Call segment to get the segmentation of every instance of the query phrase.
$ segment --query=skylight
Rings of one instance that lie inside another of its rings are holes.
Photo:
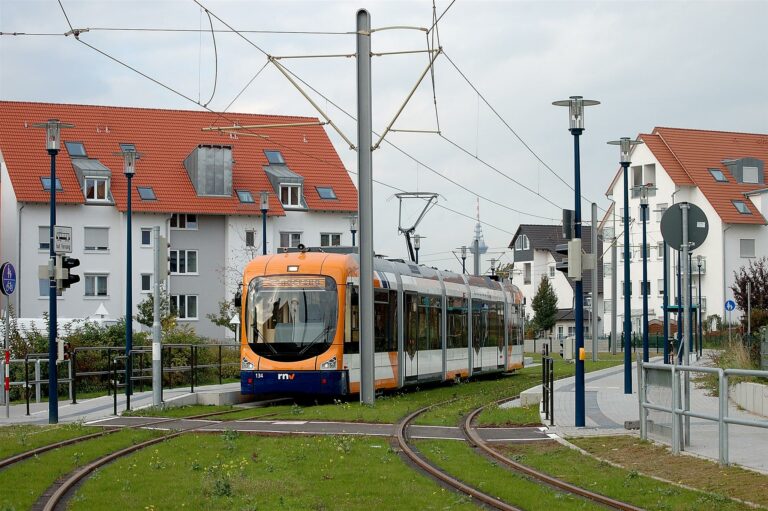
[[[315,187],[321,199],[325,199],[329,200],[334,199],[338,199],[332,187]]]
[[[237,194],[239,199],[241,203],[253,203],[255,202],[253,196],[250,191],[246,190],[237,190]]]
[[[136,152],[135,144],[131,143],[121,143],[119,144],[121,152],[129,152],[131,151]]]
[[[50,177],[41,177],[41,182],[44,190],[46,191],[50,191]],[[56,178],[56,191],[62,191],[63,189],[60,181],[59,178]]]
[[[712,168],[708,169],[715,181],[720,182],[726,182],[728,181],[724,174],[720,169],[719,169]]]
[[[269,163],[272,164],[285,164],[285,161],[280,151],[272,150],[265,150],[264,152],[266,156]]]
[[[733,200],[732,203],[741,214],[751,214],[751,213],[748,207],[745,203],[744,201],[738,200]]]
[[[86,151],[82,142],[72,142],[66,141],[65,145],[70,156],[71,157],[87,157]]]
[[[156,200],[156,196],[154,191],[152,187],[137,187],[137,190],[141,199],[144,200]]]

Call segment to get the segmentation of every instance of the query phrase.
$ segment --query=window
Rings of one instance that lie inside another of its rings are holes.
[[[754,166],[744,166],[742,172],[743,179],[743,183],[755,184],[759,183],[758,167]]]
[[[109,228],[103,227],[84,227],[84,250],[89,251],[107,251],[109,247],[108,240]]]
[[[197,319],[197,295],[171,295],[171,310],[176,313],[176,316],[180,319]]]
[[[197,214],[173,214],[170,221],[170,227],[175,229],[179,229],[196,230],[198,227]]]
[[[740,257],[745,258],[750,258],[755,257],[755,239],[740,239]]]
[[[253,196],[250,191],[246,190],[237,190],[237,194],[238,198],[241,203],[253,203],[255,202]]]
[[[152,274],[141,274],[141,292],[148,293],[152,291]]]
[[[664,242],[662,241],[657,243],[657,259],[659,260],[663,260],[664,254]]]
[[[621,283],[622,294],[622,298],[626,296],[625,289],[625,283],[623,280]],[[630,280],[629,285],[629,292],[631,298],[632,292],[632,283]]]
[[[39,226],[39,244],[38,249],[42,251],[50,251],[50,230],[49,226]]]
[[[97,202],[95,201],[104,202],[109,201],[109,178],[85,177],[85,190],[84,192],[86,200]]]
[[[661,279],[657,279],[658,296],[663,296],[664,292],[664,280],[663,278]]]
[[[515,243],[515,250],[529,250],[530,248],[529,239],[526,234],[521,234],[517,239]]]
[[[170,272],[173,274],[197,274],[197,262],[198,250],[170,250]]]
[[[50,191],[50,177],[40,177],[42,185],[44,191]],[[59,179],[60,178],[56,178],[56,191],[61,191],[64,189],[63,188]]]
[[[646,183],[643,182],[643,168],[642,164],[637,166],[631,166],[632,180],[631,187],[633,188],[631,191],[633,197],[639,196],[639,190],[635,187],[639,187]]]
[[[556,268],[554,265],[550,265],[549,268],[549,278],[551,279],[555,277],[555,274]]]
[[[668,208],[668,204],[666,203],[660,203],[658,204],[657,205],[657,209],[655,210],[656,214],[656,221],[660,223],[665,212]]]
[[[332,187],[315,187],[321,199],[331,200],[334,199],[338,199]]]
[[[733,200],[732,203],[741,214],[751,214],[751,213],[748,207],[745,203],[744,201],[738,200]]]
[[[156,200],[156,196],[154,191],[152,187],[137,187],[137,190],[141,199],[144,200]]]
[[[708,169],[715,181],[720,182],[728,182],[727,178],[725,176],[723,171],[719,169],[711,168]]]
[[[122,152],[136,152],[136,149],[135,144],[131,143],[120,143],[119,145],[121,153]]]
[[[341,234],[337,233],[321,233],[320,238],[320,243],[321,247],[337,246],[341,246]]]
[[[264,152],[267,159],[270,164],[284,165],[285,161],[280,151],[272,150],[265,150]]]
[[[524,284],[531,284],[531,277],[532,279],[531,272],[531,263],[525,263],[524,266]]]
[[[575,336],[575,326],[569,326],[568,329],[568,336]]]
[[[85,296],[96,297],[103,297],[108,295],[108,288],[107,283],[108,275],[104,274],[85,274]]]
[[[65,142],[65,145],[70,157],[87,157],[86,151],[82,142]]]
[[[152,228],[141,228],[141,246],[148,247],[152,246]]]
[[[707,309],[707,298],[705,297],[701,297],[700,302],[700,307],[702,316],[702,318],[705,313]]]
[[[301,244],[301,232],[280,232],[280,248],[294,248]]]
[[[612,267],[611,263],[607,262],[603,264],[603,274],[605,278],[611,278],[612,272]]]
[[[284,206],[295,207],[301,207],[300,198],[300,185],[280,185],[280,194],[281,202]]]
[[[644,295],[646,296],[650,296],[651,294],[651,282],[649,281],[645,281],[645,290]],[[640,287],[642,291],[643,289],[643,281],[639,281]]]
[[[43,279],[38,279],[39,281],[39,297],[49,297],[50,295],[50,279],[45,278]]]
[[[248,247],[255,247],[255,231],[253,230],[246,230],[245,233],[245,246]]]
[[[612,311],[612,300],[608,299],[606,300],[604,300],[604,308],[603,312],[607,314],[610,314]]]

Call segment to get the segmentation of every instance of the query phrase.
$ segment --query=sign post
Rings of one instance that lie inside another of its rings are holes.
[[[15,291],[17,283],[17,275],[14,267],[10,262],[5,262],[0,267],[0,277],[2,281],[0,288],[0,292],[6,296],[5,323],[4,328],[4,359],[5,363],[4,380],[4,395],[6,407],[6,418],[10,417],[10,360],[9,337],[9,313],[10,295]]]
[[[734,301],[729,299],[725,303],[725,308],[728,313],[728,323],[729,343],[731,340],[731,329],[732,311],[735,309],[736,305]]]

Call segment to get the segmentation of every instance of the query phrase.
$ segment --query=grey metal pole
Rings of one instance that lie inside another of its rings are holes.
[[[747,332],[748,336],[751,336],[751,282],[747,280]]]
[[[597,204],[592,202],[592,230],[591,237],[592,249],[595,259],[595,267],[592,271],[591,281],[592,285],[592,361],[595,362],[598,360],[598,310],[597,306],[598,298],[598,265],[601,264],[601,255],[597,248],[598,241],[597,230]]]
[[[373,310],[373,229],[372,174],[372,126],[370,16],[367,10],[361,9],[356,13],[357,31],[357,96],[358,118],[358,172],[360,237],[359,241],[360,281],[359,293],[360,327],[359,333],[361,366],[360,399],[363,404],[373,405],[375,400],[374,382],[375,378],[373,341],[374,337]]]
[[[160,292],[160,269],[161,263],[160,230],[160,226],[154,226],[153,231],[154,257],[154,274],[153,297],[154,301],[152,335],[152,372],[153,406],[159,406],[162,404],[162,366],[161,349]]]
[[[480,264],[479,243],[479,239],[476,238],[473,242],[473,248],[474,264],[473,273],[476,277],[480,275]]]
[[[612,290],[611,331],[611,350],[613,355],[616,355],[617,351],[617,322],[618,296],[618,285],[617,278],[618,274],[617,261],[617,240],[616,231],[615,212],[614,210],[613,221],[613,235],[611,251],[612,276],[611,279]]]
[[[689,204],[686,202],[681,203],[682,221],[682,251],[680,262],[682,266],[681,270],[682,282],[681,288],[683,301],[683,326],[682,339],[684,359],[684,365],[688,366],[690,363],[690,348],[689,344],[690,328],[690,309],[691,301],[689,285],[690,279],[690,272],[688,255],[689,251],[688,214]],[[684,385],[683,408],[686,412],[690,410],[690,371],[684,371],[683,379]],[[684,442],[686,446],[690,445],[690,416],[685,416],[685,425],[683,434]]]

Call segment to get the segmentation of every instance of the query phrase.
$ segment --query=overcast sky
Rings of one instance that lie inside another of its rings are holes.
[[[550,103],[577,94],[603,103],[586,111],[586,131],[582,138],[582,195],[607,208],[604,192],[617,167],[618,150],[605,141],[650,132],[655,126],[768,133],[768,31],[768,1],[676,2],[501,2],[457,0],[439,23],[440,44],[450,58],[505,120],[509,128],[486,106],[443,54],[436,59],[434,85],[441,133],[472,153],[470,157],[436,134],[392,133],[386,138],[417,160],[478,194],[522,213],[480,199],[480,211],[486,243],[499,258],[520,223],[554,223],[563,207],[573,208],[574,193],[545,166],[573,185],[573,151],[566,110]],[[185,109],[200,108],[67,36],[1,36],[0,41],[0,98],[10,100]],[[428,27],[432,24],[432,1],[278,2],[205,0],[205,7],[237,30],[350,32],[355,29],[355,11],[362,6],[370,10],[373,27],[401,26]],[[215,62],[211,32],[89,31],[81,39],[202,104],[212,96]],[[74,28],[141,28],[210,29],[208,18],[194,1],[61,1]],[[374,153],[374,178],[404,190],[440,193],[440,204],[474,218],[476,196],[441,178],[386,143]],[[376,57],[373,61],[374,131],[383,130],[426,67],[426,53]],[[223,111],[267,60],[263,53],[235,33],[217,33],[218,80],[210,108]],[[227,111],[317,116],[313,107],[269,64]],[[355,63],[352,58],[284,59],[285,65],[336,104],[356,116]],[[460,268],[449,250],[470,243],[475,221],[438,207],[429,212],[417,231],[424,237],[421,260],[442,268]],[[0,0],[0,32],[63,33],[70,28],[56,0]],[[356,50],[353,34],[283,34],[247,33],[247,38],[271,55],[350,54]],[[397,233],[398,202],[393,189],[375,184],[375,251],[404,258],[404,240]],[[409,130],[437,130],[432,82],[428,75],[394,127]],[[424,31],[402,29],[373,33],[373,52],[427,49]],[[309,92],[349,139],[355,140],[356,124],[324,99]],[[356,171],[356,155],[330,127],[328,132],[348,170]],[[438,16],[451,0],[437,0]],[[477,160],[476,156],[510,177],[504,177]],[[521,143],[512,130],[536,153],[544,165]],[[214,18],[214,29],[227,28]],[[412,204],[405,216],[416,215]],[[501,262],[512,261],[508,252]]]

